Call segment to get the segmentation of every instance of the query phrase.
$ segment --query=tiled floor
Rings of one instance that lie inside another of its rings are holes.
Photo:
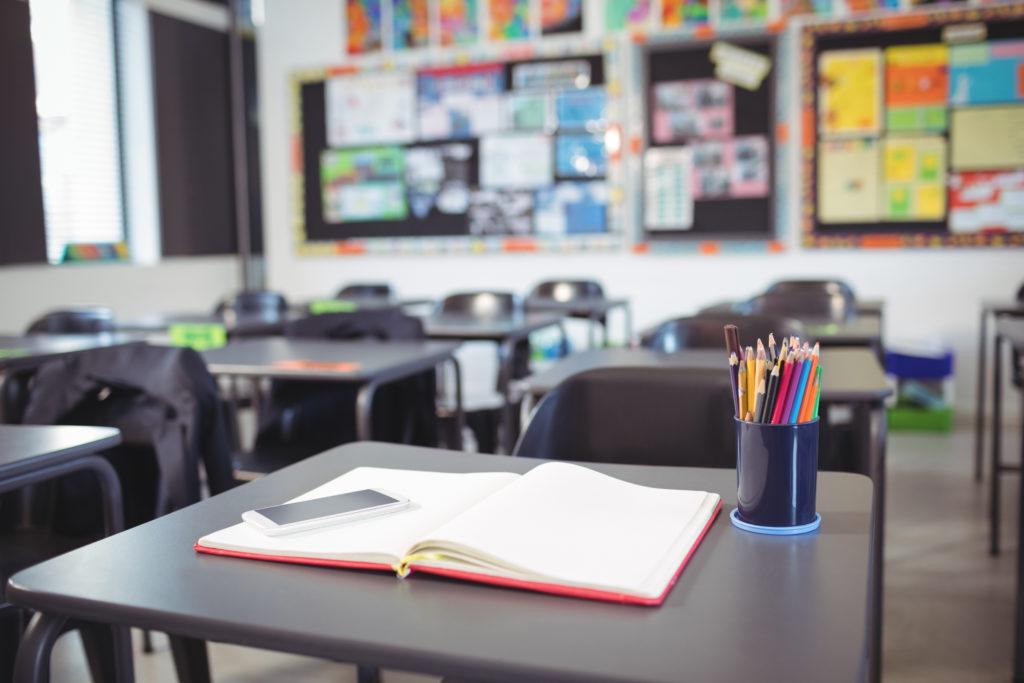
[[[886,565],[884,678],[887,683],[929,683],[1009,680],[1012,636],[1013,579],[1016,561],[1017,493],[1019,484],[1016,475],[1004,476],[1004,552],[996,559],[987,554],[987,488],[971,479],[971,432],[963,430],[950,435],[933,436],[896,434],[890,436]],[[214,643],[210,648],[213,676],[216,681],[289,681],[330,682],[355,681],[353,667]],[[54,681],[79,681],[87,678],[80,646],[73,636],[60,643],[54,662]],[[135,656],[138,681],[175,681],[166,641],[158,637],[156,654]],[[437,679],[396,672],[385,672],[386,682],[414,683]],[[1019,435],[1007,432],[1007,461],[1018,453]]]

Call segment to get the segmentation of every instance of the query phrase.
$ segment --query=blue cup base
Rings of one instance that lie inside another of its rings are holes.
[[[739,515],[739,508],[734,508],[730,514],[730,520],[732,524],[738,528],[749,532],[770,535],[797,535],[811,532],[819,528],[821,524],[821,517],[819,513],[815,513],[815,517],[813,521],[807,524],[795,526],[780,527],[756,525],[743,520]]]

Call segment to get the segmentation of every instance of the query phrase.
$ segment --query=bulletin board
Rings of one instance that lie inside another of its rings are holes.
[[[803,244],[814,247],[877,247],[1024,246],[1024,4],[949,9],[807,25],[801,32],[802,218]]]
[[[763,244],[775,238],[775,93],[776,35],[764,32],[699,40],[647,44],[642,52],[643,90],[645,95],[644,138],[641,178],[641,235],[645,244],[686,241],[695,243],[756,242]],[[742,63],[739,73],[732,73],[729,65],[739,59]]]
[[[621,195],[612,181],[606,137],[615,126],[605,55],[600,50],[558,55],[527,54],[521,50],[516,57],[415,66],[366,69],[346,67],[295,76],[295,235],[301,254],[413,251],[538,251],[552,249],[601,249],[621,246],[621,233],[611,197]]]

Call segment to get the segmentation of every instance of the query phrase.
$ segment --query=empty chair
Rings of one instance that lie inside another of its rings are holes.
[[[288,304],[286,298],[278,292],[266,290],[251,290],[240,292],[218,303],[215,309],[215,314],[220,315],[230,311],[239,316],[256,316],[272,318],[284,314],[288,309]]]
[[[640,346],[650,349],[667,352],[674,352],[686,349],[709,348],[724,348],[724,335],[723,328],[725,324],[734,324],[738,326],[741,341],[745,344],[753,344],[759,338],[767,342],[769,333],[773,333],[779,341],[784,336],[803,336],[803,325],[798,321],[790,317],[767,315],[741,315],[717,314],[673,319],[660,324],[641,335]]]
[[[390,284],[384,283],[354,283],[342,287],[337,293],[336,298],[343,299],[389,299],[393,298],[393,291]]]
[[[705,369],[663,367],[603,368],[586,371],[570,377],[543,398],[515,449],[515,456],[606,463],[714,467],[734,467],[736,461],[730,376],[723,363],[723,368]]]
[[[113,309],[97,306],[58,310],[49,312],[32,322],[27,330],[27,334],[90,334],[115,331],[116,325]]]
[[[564,303],[584,299],[604,299],[604,292],[602,286],[598,282],[591,280],[553,280],[543,282],[534,287],[529,296],[532,299],[546,299]]]
[[[754,313],[790,316],[801,320],[824,321],[844,321],[856,312],[856,302],[839,292],[811,291],[795,291],[783,294],[767,294],[756,297],[751,301],[751,308]]]
[[[767,288],[764,293],[768,295],[811,293],[824,293],[841,295],[852,302],[856,300],[853,290],[846,282],[839,280],[782,280],[774,283]]]
[[[522,303],[519,296],[511,292],[503,291],[475,291],[457,293],[446,296],[440,304],[439,311],[444,314],[465,315],[488,318],[512,316],[522,311]]]

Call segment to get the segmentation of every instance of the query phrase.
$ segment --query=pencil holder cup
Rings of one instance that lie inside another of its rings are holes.
[[[731,520],[735,526],[751,532],[779,535],[790,535],[810,532],[818,528],[821,520],[816,510],[816,486],[817,476],[819,419],[798,424],[769,424],[750,422],[736,419],[738,506],[731,514]]]

